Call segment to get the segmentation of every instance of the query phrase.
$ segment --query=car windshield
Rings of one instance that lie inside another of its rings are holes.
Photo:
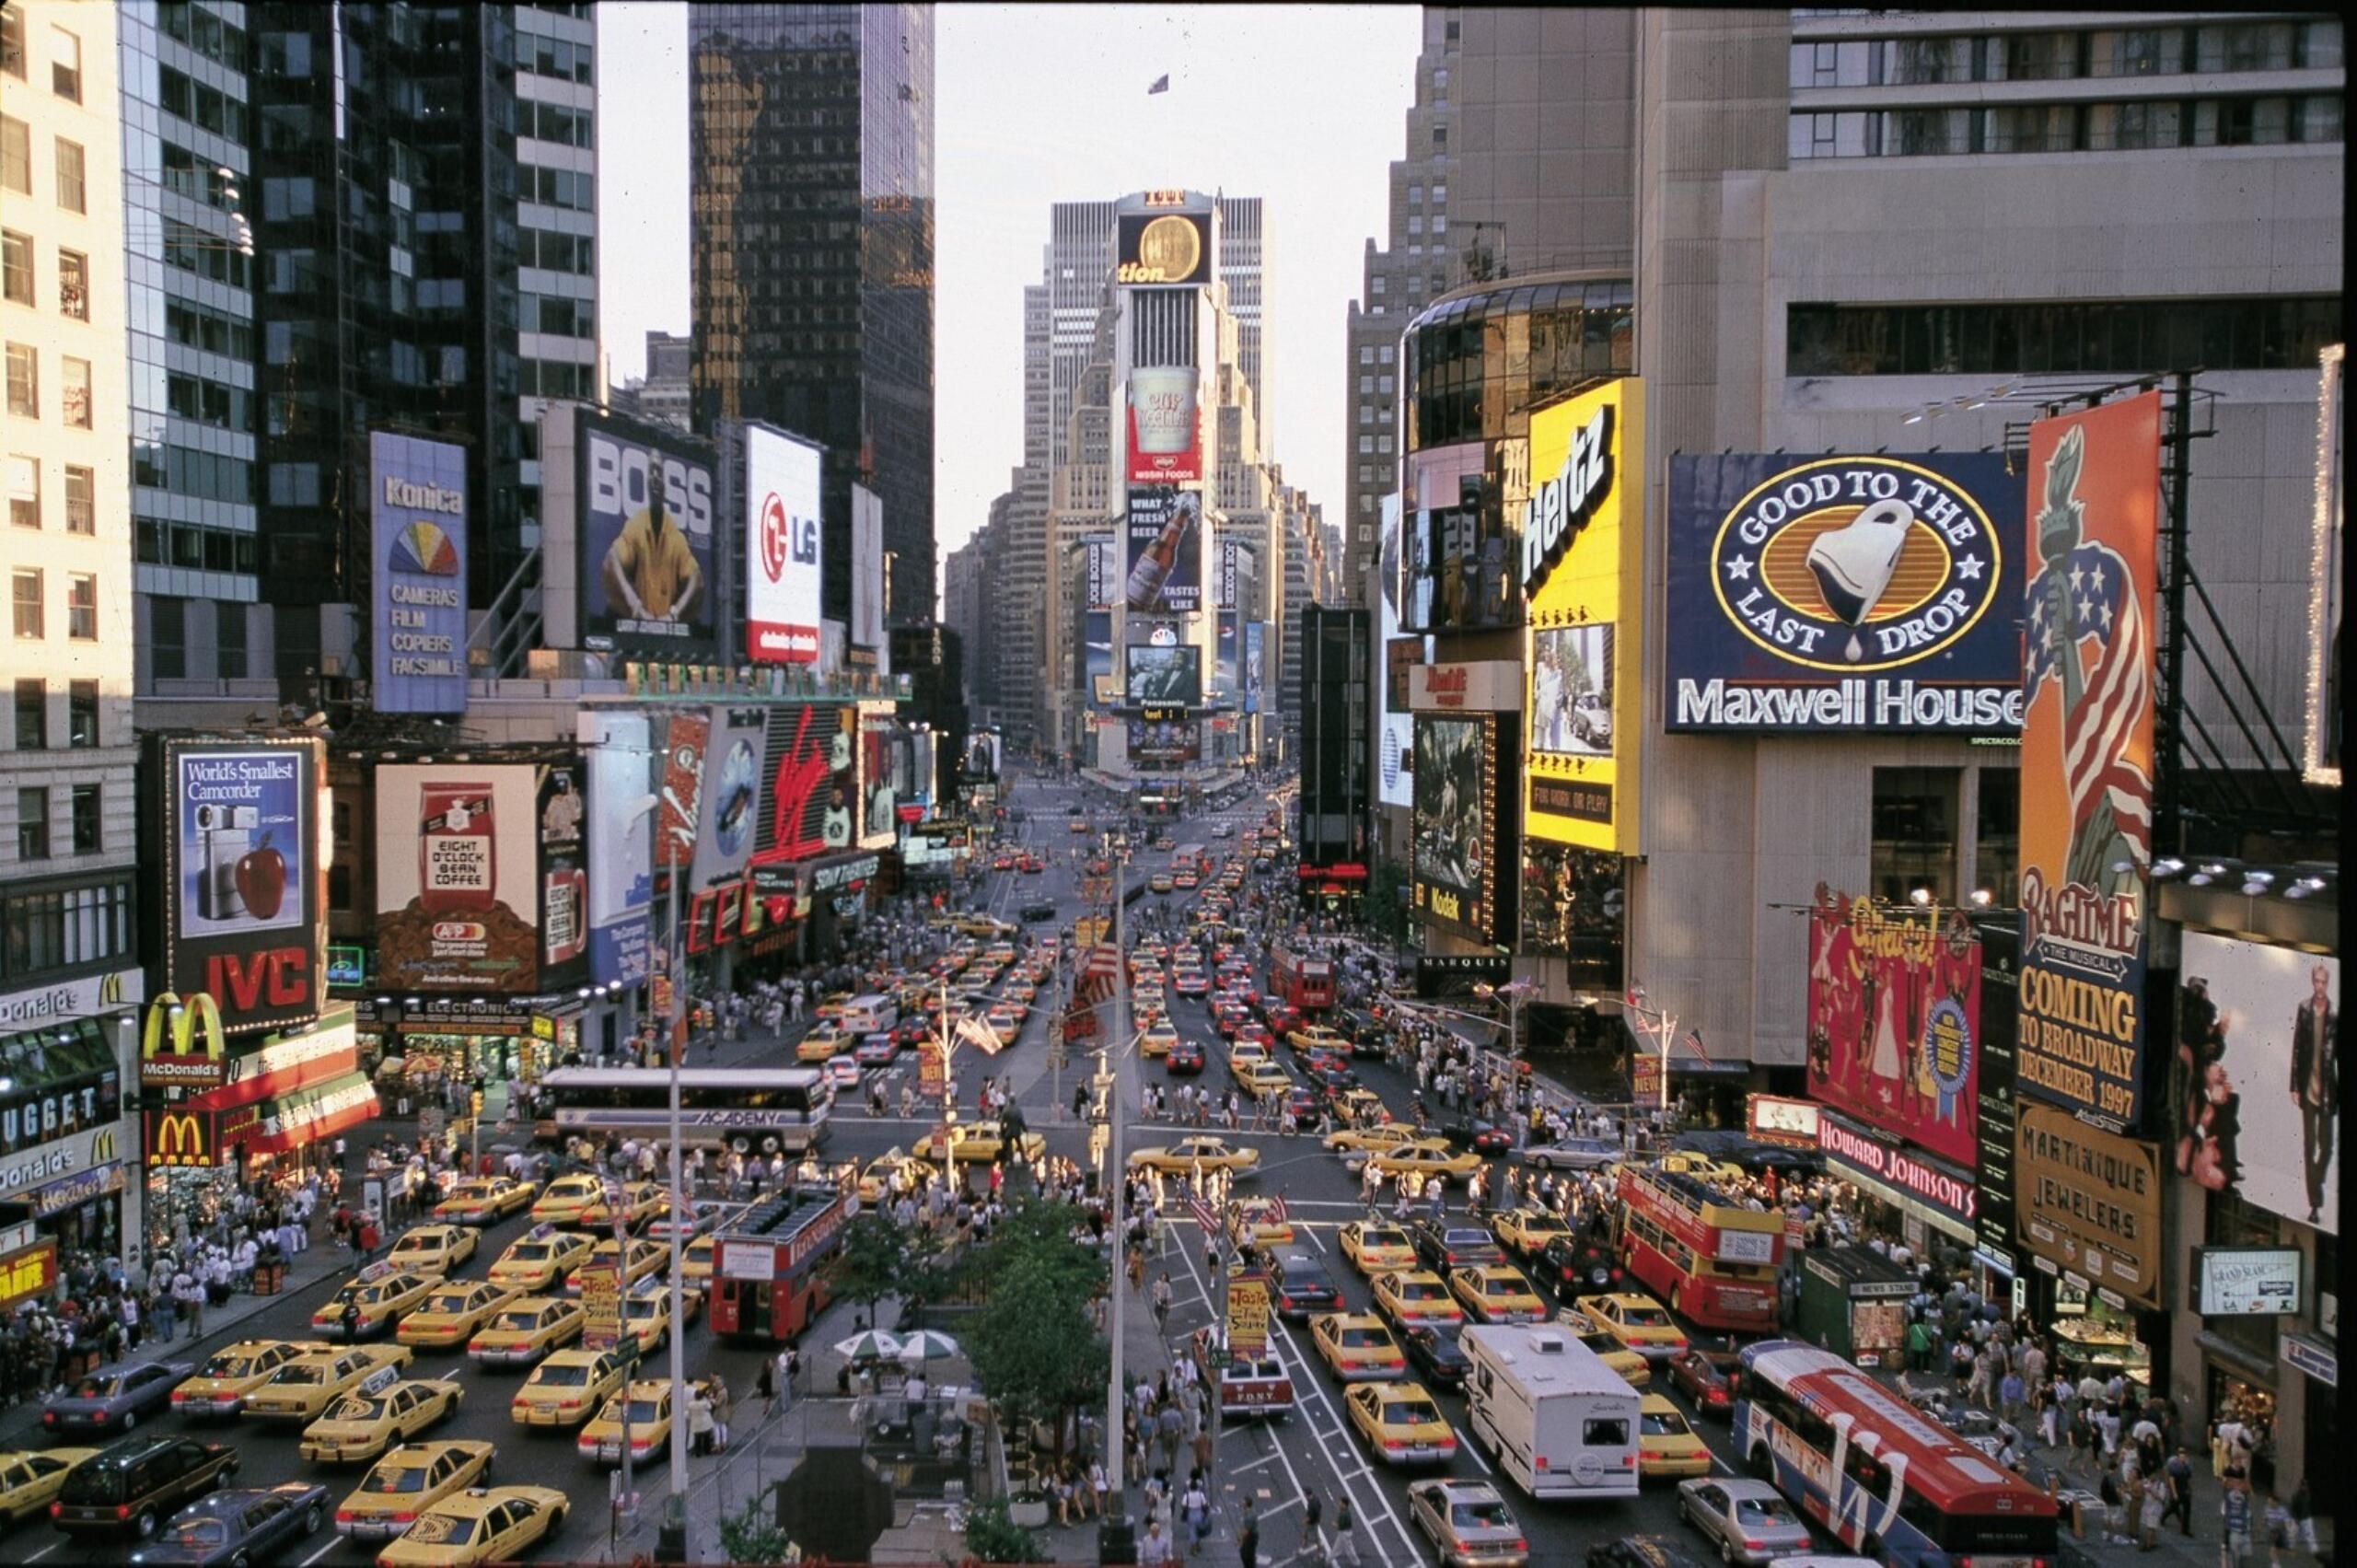
[[[519,1261],[540,1261],[550,1258],[552,1249],[548,1243],[518,1243],[511,1249],[510,1256]]]
[[[1495,1276],[1483,1279],[1480,1284],[1483,1294],[1495,1296],[1517,1296],[1525,1293],[1520,1280],[1504,1276]]]
[[[327,1374],[326,1367],[314,1364],[295,1363],[282,1367],[270,1379],[271,1386],[317,1386],[326,1381]]]
[[[1338,1333],[1338,1341],[1343,1346],[1354,1348],[1381,1347],[1388,1343],[1387,1336],[1382,1329],[1371,1327],[1342,1328]]]
[[[628,1419],[633,1425],[643,1425],[654,1423],[661,1418],[656,1401],[650,1400],[634,1400],[630,1402]],[[614,1414],[614,1405],[610,1402],[604,1419],[612,1419]]]
[[[1622,1307],[1617,1314],[1620,1321],[1630,1327],[1652,1329],[1670,1327],[1671,1321],[1667,1313],[1659,1307]]]
[[[426,1489],[428,1472],[424,1467],[406,1466],[379,1466],[369,1474],[361,1490],[374,1494],[401,1494],[421,1493]]]
[[[218,1354],[206,1362],[199,1374],[201,1377],[218,1378],[239,1378],[251,1375],[253,1363],[251,1358],[240,1355]]]
[[[471,1542],[476,1537],[482,1520],[473,1516],[457,1516],[436,1513],[421,1516],[401,1538],[408,1542],[430,1545],[463,1545]]]
[[[1391,1400],[1383,1406],[1385,1421],[1397,1424],[1436,1424],[1441,1419],[1437,1407],[1429,1400],[1410,1399]]]
[[[1361,1247],[1399,1248],[1406,1245],[1404,1235],[1399,1231],[1387,1229],[1369,1229],[1361,1234]]]
[[[1453,1229],[1446,1232],[1446,1243],[1452,1248],[1470,1248],[1492,1245],[1492,1238],[1486,1230],[1469,1229]]]
[[[585,1365],[543,1365],[536,1373],[532,1380],[537,1385],[572,1388],[585,1386],[588,1380],[590,1369]]]
[[[84,1377],[75,1385],[71,1396],[78,1399],[103,1399],[112,1397],[120,1388],[122,1380],[117,1376]]]
[[[469,1303],[470,1293],[464,1291],[452,1291],[431,1295],[423,1302],[421,1309],[425,1312],[451,1313],[464,1310]]]
[[[160,1539],[166,1543],[177,1546],[204,1549],[226,1545],[228,1539],[226,1525],[221,1521],[209,1518],[193,1518],[173,1524]]]
[[[1747,1527],[1764,1525],[1793,1525],[1798,1522],[1796,1516],[1782,1498],[1744,1499],[1736,1501],[1735,1516],[1738,1526]]]
[[[330,1411],[326,1419],[332,1422],[364,1423],[375,1420],[383,1409],[382,1401],[361,1398],[347,1398],[342,1400]]]
[[[1446,1295],[1445,1288],[1435,1282],[1421,1281],[1402,1281],[1398,1287],[1398,1293],[1401,1298],[1409,1300],[1423,1300],[1439,1299]]]
[[[1450,1524],[1458,1528],[1506,1528],[1512,1526],[1511,1517],[1503,1500],[1484,1499],[1474,1501],[1459,1501],[1452,1504],[1449,1514]]]
[[[539,1312],[524,1311],[502,1313],[495,1320],[493,1326],[500,1330],[523,1332],[528,1332],[539,1327],[541,1319]]]
[[[1658,1435],[1685,1435],[1690,1432],[1683,1417],[1675,1411],[1643,1412],[1641,1417],[1641,1432],[1646,1434]]]

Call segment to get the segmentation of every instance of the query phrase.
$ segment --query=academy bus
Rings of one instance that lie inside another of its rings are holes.
[[[680,1069],[680,1126],[683,1142],[708,1146],[724,1145],[746,1154],[804,1153],[823,1141],[835,1091],[823,1071],[806,1068],[749,1069]],[[551,1141],[601,1140],[610,1132],[621,1138],[662,1137],[669,1127],[669,1071],[666,1069],[560,1067],[541,1079],[542,1105],[535,1123],[536,1135]]]
[[[1794,1340],[1757,1342],[1744,1350],[1732,1421],[1734,1443],[1749,1474],[1770,1481],[1842,1545],[1896,1568],[2050,1568],[2059,1551],[2057,1502],[1898,1399],[1867,1374],[1830,1352]]]

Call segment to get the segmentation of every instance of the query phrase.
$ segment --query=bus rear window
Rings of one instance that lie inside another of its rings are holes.
[[[1626,1446],[1631,1441],[1629,1422],[1624,1418],[1589,1420],[1583,1424],[1583,1444],[1592,1447],[1612,1447]]]

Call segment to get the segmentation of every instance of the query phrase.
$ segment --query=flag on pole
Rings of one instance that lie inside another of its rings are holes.
[[[958,1016],[953,1031],[957,1039],[973,1045],[985,1054],[994,1056],[1004,1049],[1004,1042],[986,1021],[967,1014]]]
[[[1190,1211],[1207,1238],[1216,1237],[1221,1229],[1216,1214],[1209,1203],[1200,1197],[1190,1197],[1188,1201]]]
[[[1265,1201],[1269,1217],[1278,1224],[1289,1224],[1289,1214],[1284,1200],[1281,1194],[1272,1194]]]
[[[1170,89],[1170,75],[1167,73],[1155,79],[1147,90],[1149,96],[1166,93]]]
[[[1705,1050],[1702,1038],[1699,1028],[1690,1029],[1684,1042],[1690,1047],[1698,1059],[1706,1062],[1710,1060]]]

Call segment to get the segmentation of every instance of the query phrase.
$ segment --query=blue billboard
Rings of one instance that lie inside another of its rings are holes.
[[[1248,714],[1260,712],[1261,691],[1265,676],[1265,635],[1268,622],[1255,621],[1243,623],[1241,630],[1243,645],[1241,676],[1243,710]]]
[[[461,446],[381,432],[370,433],[372,575],[372,705],[379,712],[456,714],[467,709],[467,531],[466,453]]]

